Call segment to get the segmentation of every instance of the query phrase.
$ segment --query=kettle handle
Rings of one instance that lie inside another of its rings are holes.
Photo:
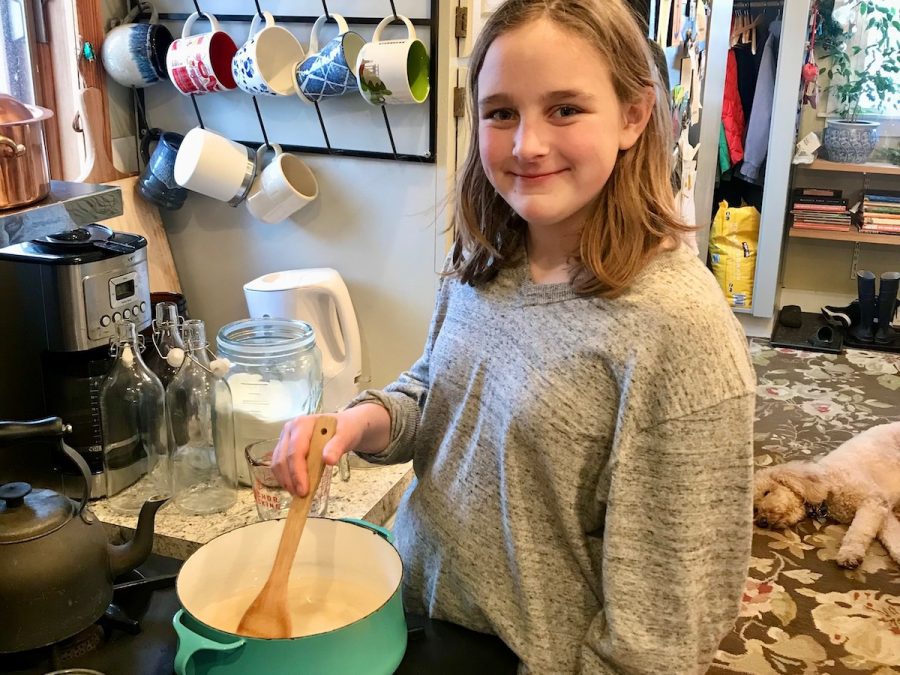
[[[347,286],[338,275],[333,278],[324,280],[319,286],[320,290],[331,297],[335,305],[338,317],[342,330],[344,341],[343,347],[345,356],[344,363],[353,368],[354,377],[360,374],[361,367],[360,358],[361,348],[358,324]]]
[[[62,451],[78,468],[82,476],[84,484],[82,496],[76,515],[80,515],[87,504],[90,497],[90,470],[87,464],[80,454],[65,444],[62,440],[63,435],[71,432],[72,427],[64,422],[58,417],[49,417],[44,419],[29,421],[0,421],[0,446],[12,444],[17,441],[40,438],[57,437]]]
[[[91,495],[90,469],[82,456],[77,452],[64,443],[61,437],[59,441],[60,448],[65,455],[77,466],[83,479],[83,486],[81,499],[75,515],[79,517],[87,505]]]

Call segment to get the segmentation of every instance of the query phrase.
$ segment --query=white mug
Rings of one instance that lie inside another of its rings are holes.
[[[430,91],[429,72],[429,57],[424,44],[418,39],[412,22],[406,16],[397,16],[407,26],[408,38],[400,40],[381,40],[382,32],[395,18],[391,15],[382,20],[375,29],[372,42],[364,45],[358,56],[355,69],[360,93],[367,102],[374,105],[393,104],[417,104],[425,101]]]
[[[175,181],[183,187],[235,206],[245,200],[256,173],[256,165],[255,158],[250,148],[205,129],[196,127],[187,133],[182,141],[176,157],[173,173]]]
[[[294,69],[297,63],[303,61],[305,57],[303,48],[295,36],[285,28],[276,25],[272,14],[264,11],[261,16],[256,13],[251,24],[250,35],[246,43],[239,49],[232,62],[232,73],[239,88],[250,94],[277,95],[287,96],[294,94]],[[266,25],[260,27],[262,20]]]
[[[271,144],[275,154],[274,159],[260,171],[251,188],[247,201],[247,209],[257,219],[267,223],[275,223],[285,220],[318,197],[318,186],[315,176],[306,164],[294,155],[284,152],[278,144]],[[267,145],[261,145],[257,152],[257,165],[261,168]]]

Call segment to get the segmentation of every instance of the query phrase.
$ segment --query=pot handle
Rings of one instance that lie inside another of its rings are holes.
[[[17,143],[8,137],[0,135],[0,147],[8,148],[8,150],[3,150],[3,153],[8,157],[19,157],[25,154],[26,150],[25,146]]]
[[[0,420],[0,446],[31,438],[42,438],[61,437],[65,434],[71,432],[71,426],[67,425],[58,417],[49,417],[44,419],[29,421],[14,421]]]
[[[199,635],[183,624],[184,609],[178,609],[173,618],[173,625],[179,639],[179,643],[174,664],[174,669],[177,675],[194,675],[194,665],[190,663],[191,659],[196,652],[207,650],[223,652],[231,652],[245,645],[245,639],[240,639],[227,643],[220,643]]]
[[[385,528],[365,520],[346,517],[338,519],[338,520],[361,526],[362,527],[369,529],[381,536],[393,545],[394,541],[394,537],[391,531]]]

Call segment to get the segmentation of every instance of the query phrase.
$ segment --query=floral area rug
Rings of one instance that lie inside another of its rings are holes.
[[[833,561],[847,526],[808,519],[788,530],[776,531],[755,528],[751,564],[742,603],[741,614],[732,632],[723,640],[710,673],[749,673],[761,675],[867,673],[900,675],[900,569],[877,541],[872,544],[863,563],[855,570],[844,570]],[[767,341],[751,341],[751,351],[758,378],[755,436],[755,455],[757,467],[820,456],[871,426],[900,419],[900,355],[851,350],[840,356],[770,347]]]

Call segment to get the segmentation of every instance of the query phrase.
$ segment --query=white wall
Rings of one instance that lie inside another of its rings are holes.
[[[455,126],[448,103],[455,45],[452,35],[452,3],[441,1],[441,43],[429,47],[433,57],[437,54],[440,72],[431,92],[438,100],[438,134],[437,165],[301,154],[318,178],[320,197],[285,223],[270,225],[255,221],[243,207],[234,208],[203,196],[191,195],[181,211],[161,211],[191,317],[205,319],[211,339],[223,324],[247,316],[242,284],[262,274],[285,269],[326,266],[337,268],[346,281],[359,318],[363,350],[363,377],[376,386],[385,385],[421,354],[434,301],[438,270],[443,256],[446,213],[442,208],[453,163],[450,151]],[[322,105],[332,145],[390,150],[380,112],[361,101],[328,102]],[[245,140],[260,140],[261,135],[249,96],[233,92],[197,98],[205,123],[209,128]],[[314,109],[289,99],[260,101],[272,142],[322,144]],[[147,115],[150,125],[184,133],[197,123],[189,99],[178,94],[170,84],[162,84],[147,90]],[[427,130],[422,122],[423,106],[416,110],[388,109],[399,152],[421,153],[427,146]],[[128,119],[128,96],[111,82],[111,125],[126,153],[134,146]],[[350,16],[375,16],[389,11],[389,0],[330,0],[328,10]],[[261,2],[261,6],[276,15],[315,15],[321,13],[321,1]],[[251,14],[256,9],[250,0],[200,1],[202,9],[223,14]],[[397,0],[397,12],[427,18],[430,4],[427,0]],[[155,3],[160,12],[192,12],[191,1],[161,0]],[[307,45],[310,25],[286,24]],[[230,24],[228,29],[239,43],[246,36],[247,26]],[[369,38],[373,26],[350,26]]]

